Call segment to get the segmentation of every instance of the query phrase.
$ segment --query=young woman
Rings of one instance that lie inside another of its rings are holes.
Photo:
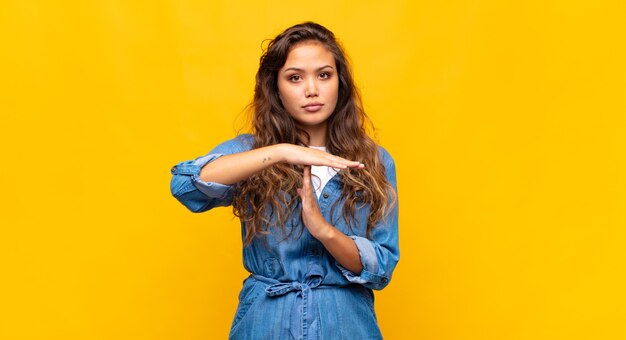
[[[395,167],[392,157],[366,134],[368,120],[363,109],[344,53],[331,31],[318,24],[307,22],[289,28],[272,40],[261,58],[257,74],[253,104],[253,133],[240,135],[217,146],[205,156],[177,164],[172,169],[171,189],[173,196],[193,212],[203,212],[218,206],[232,205],[235,215],[241,218],[244,266],[251,274],[244,282],[229,338],[234,339],[376,339],[382,338],[375,315],[373,289],[382,289],[388,284],[399,259],[397,198]]]

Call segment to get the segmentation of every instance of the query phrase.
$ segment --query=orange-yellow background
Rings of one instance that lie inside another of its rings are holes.
[[[378,139],[397,161],[401,207],[401,260],[390,286],[376,295],[378,317],[386,339],[626,339],[626,98],[625,7],[621,1],[407,1],[384,4],[372,1],[262,1],[37,1],[5,0],[0,4],[1,130],[0,339],[210,339],[227,337],[242,279],[239,225],[228,208],[194,216],[169,196],[169,169],[174,163],[201,155],[241,127],[241,112],[250,99],[262,41],[299,22],[313,19],[331,28],[343,42],[351,58],[367,110],[378,128]]]

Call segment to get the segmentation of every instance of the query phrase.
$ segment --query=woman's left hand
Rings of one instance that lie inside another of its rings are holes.
[[[311,180],[311,166],[305,164],[303,175],[303,188],[298,188],[297,190],[302,202],[302,216],[304,224],[314,238],[320,239],[320,240],[328,236],[328,234],[332,232],[332,226],[326,221],[321,212],[317,203]]]
[[[302,218],[306,228],[309,230],[310,234],[321,242],[332,257],[338,261],[341,265],[354,273],[359,273],[363,270],[358,249],[354,241],[326,221],[321,212],[317,203],[311,180],[311,166],[305,165],[303,175],[303,187],[297,189],[302,202]]]

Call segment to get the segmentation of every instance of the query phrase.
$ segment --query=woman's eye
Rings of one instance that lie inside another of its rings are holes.
[[[325,79],[330,78],[331,75],[329,74],[331,73],[327,73],[325,72],[320,74],[320,78]]]
[[[293,75],[288,78],[291,81],[299,81],[301,79],[299,75]]]

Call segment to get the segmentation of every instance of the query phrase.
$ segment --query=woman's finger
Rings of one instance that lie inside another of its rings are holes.
[[[307,165],[304,166],[303,175],[303,190],[305,190],[304,194],[307,195],[309,190],[310,192],[311,190],[311,166]]]
[[[310,170],[310,166],[305,165],[303,168],[303,181],[302,188],[297,188],[297,192],[301,199],[303,208],[308,204],[308,202],[307,197],[308,197],[307,193],[310,189],[309,188],[311,180]]]
[[[291,145],[288,149],[288,153],[285,160],[287,163],[299,165],[331,166],[335,168],[345,169],[346,168],[362,168],[365,166],[358,161],[351,161],[339,156],[337,156],[321,150],[312,149],[307,147]]]
[[[333,155],[331,159],[330,160],[336,164],[342,164],[346,166],[346,167],[355,168],[360,168],[365,166],[361,163],[362,162],[348,160],[344,158],[337,156]]]
[[[349,168],[356,168],[358,169],[363,168],[366,166],[364,164],[357,161],[353,162],[354,161],[333,161],[332,164],[328,165],[334,168],[343,168],[341,169]]]

